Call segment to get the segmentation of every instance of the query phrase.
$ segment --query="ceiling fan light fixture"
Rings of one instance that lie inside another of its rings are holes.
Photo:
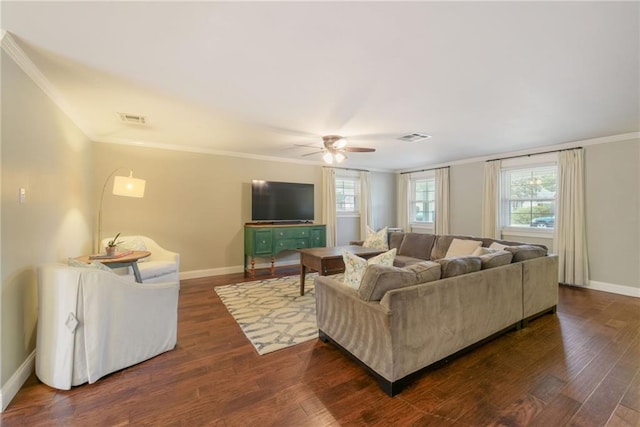
[[[334,158],[337,163],[340,163],[347,159],[347,156],[340,152],[338,152],[334,154]]]
[[[347,144],[347,142],[346,138],[340,138],[333,143],[333,147],[336,149],[340,149],[344,148]]]
[[[324,161],[328,164],[332,164],[334,159],[332,153],[328,151],[326,151],[322,156]]]

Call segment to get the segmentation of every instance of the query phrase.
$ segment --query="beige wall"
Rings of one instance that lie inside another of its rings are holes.
[[[476,162],[452,166],[450,168],[450,230],[452,234],[479,236],[481,233],[481,214],[483,184],[484,162]],[[468,208],[473,205],[473,209]]]
[[[141,199],[105,195],[103,210],[103,237],[112,236],[118,232],[148,235],[165,248],[181,253],[181,272],[208,271],[221,273],[227,271],[240,271],[244,261],[244,245],[243,224],[251,220],[250,185],[252,179],[311,183],[315,184],[315,221],[321,223],[322,172],[321,166],[193,153],[110,144],[97,143],[93,148],[94,191],[97,196],[111,171],[120,166],[126,167],[117,174],[126,175],[131,168],[135,177],[146,179],[145,197]],[[372,187],[377,189],[375,199],[380,204],[380,197],[387,198],[382,192],[393,186],[394,174],[374,173],[372,177]],[[277,257],[278,264],[297,261],[297,254],[284,252]],[[374,223],[389,220],[386,209],[374,210]],[[353,227],[349,224],[343,224],[347,232]],[[258,258],[257,263],[269,261]],[[356,220],[355,231],[359,233]]]
[[[587,224],[587,235],[591,273],[591,280],[625,286],[640,288],[640,213],[640,140],[628,141],[597,145],[587,147],[585,153]]]
[[[640,288],[640,180],[640,140],[636,140],[598,144],[585,146],[585,175],[587,234],[590,268],[590,279],[594,282],[599,282],[600,289],[630,293],[615,287],[625,287],[637,296]],[[472,162],[464,164],[452,166],[450,172],[451,234],[479,235],[481,226],[482,187],[484,162]],[[553,250],[553,239],[543,239],[532,236],[520,236],[508,235],[504,239],[544,244]]]
[[[243,224],[251,220],[250,201],[251,179],[259,179],[277,181],[311,183],[315,185],[315,222],[321,222],[321,166],[230,157],[99,143],[94,146],[93,167],[95,174],[94,193],[98,193],[110,172],[118,166],[124,166],[133,170],[134,177],[146,179],[145,197],[141,199],[126,198],[106,194],[103,209],[103,236],[111,236],[118,232],[148,235],[162,246],[181,254],[181,271],[191,271],[236,268],[241,267],[244,261]],[[120,174],[126,175],[128,171],[124,170]]]
[[[36,266],[43,263],[65,260],[71,256],[77,256],[89,250],[90,237],[88,219],[90,213],[89,198],[91,175],[89,166],[91,143],[15,63],[2,51],[2,78],[1,181],[2,192],[1,207],[1,274],[2,278],[1,317],[0,383],[4,386],[35,349],[37,310]],[[18,188],[26,188],[26,202],[22,205],[18,201]]]

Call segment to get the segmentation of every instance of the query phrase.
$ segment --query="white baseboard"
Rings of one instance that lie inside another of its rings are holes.
[[[622,295],[635,297],[640,298],[640,288],[633,287],[613,284],[602,282],[595,281],[591,280],[585,288],[608,292]]]
[[[9,379],[0,390],[0,412],[3,412],[35,369],[35,358],[36,352],[35,349],[27,358],[13,375]]]
[[[241,273],[245,270],[243,266],[237,265],[239,266],[234,266],[210,269],[186,271],[180,273],[180,280],[194,279],[198,278],[214,276],[228,274]],[[276,262],[274,267],[294,266],[299,265],[299,261],[285,261],[281,262]],[[258,264],[255,264],[255,269],[270,268],[271,264],[269,263],[262,263]]]

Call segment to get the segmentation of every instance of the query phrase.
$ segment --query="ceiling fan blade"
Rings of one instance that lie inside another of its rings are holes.
[[[322,153],[324,151],[320,150],[322,151],[317,151],[301,155],[301,157],[305,157],[318,154]]]
[[[350,147],[348,146],[341,149],[347,152],[374,152],[377,150],[373,148],[357,147]]]

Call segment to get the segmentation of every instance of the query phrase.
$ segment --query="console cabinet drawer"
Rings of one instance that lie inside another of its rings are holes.
[[[296,228],[287,229],[285,228],[279,228],[273,229],[274,238],[277,240],[281,239],[304,238],[309,237],[309,228],[302,228],[298,227]]]
[[[274,257],[279,253],[283,251],[326,246],[326,225],[278,225],[246,224],[244,230],[244,234],[245,270],[247,267],[247,261],[251,262],[252,267],[250,271],[253,271],[254,257],[271,257],[272,269],[274,264]]]
[[[309,248],[309,239],[297,238],[299,239],[289,239],[277,240],[275,244],[274,252],[279,252],[283,250],[292,250],[304,248]]]

